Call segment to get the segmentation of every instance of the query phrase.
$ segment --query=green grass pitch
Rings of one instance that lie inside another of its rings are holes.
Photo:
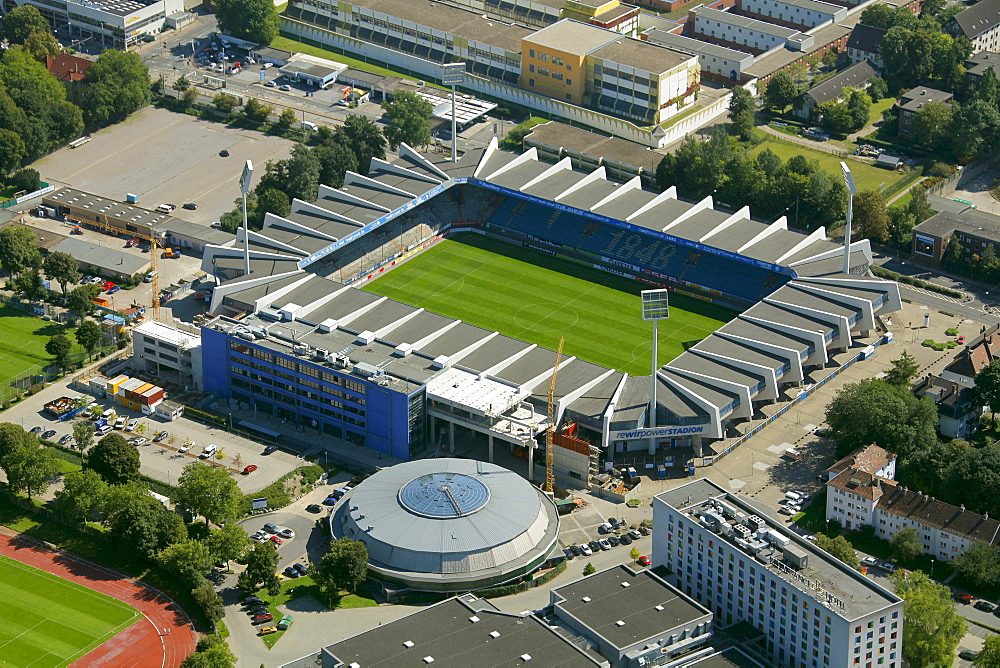
[[[5,602],[0,613],[0,664],[38,668],[67,666],[140,618],[140,613],[125,603],[6,557],[0,557],[0,598]]]
[[[636,375],[649,375],[652,324],[641,320],[640,291],[653,287],[530,249],[468,232],[440,242],[365,286],[364,290],[555,350],[561,335],[566,337],[564,354]],[[735,311],[677,293],[670,293],[670,319],[659,323],[658,364],[666,363],[734,317]]]
[[[4,305],[0,309],[0,338],[4,343],[0,352],[0,388],[7,387],[11,379],[31,368],[39,365],[44,366],[52,363],[53,359],[45,350],[45,346],[51,336],[63,333],[74,345],[74,351],[82,351],[82,347],[77,345],[71,328],[27,314],[13,307]]]

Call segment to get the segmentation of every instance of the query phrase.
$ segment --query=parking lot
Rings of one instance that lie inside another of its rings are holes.
[[[150,209],[164,203],[182,205],[191,201],[199,206],[195,212],[178,208],[174,213],[180,218],[207,225],[231,209],[240,193],[239,181],[245,161],[252,160],[259,175],[267,162],[288,157],[292,143],[280,137],[229,127],[222,123],[207,121],[161,109],[149,107],[134,114],[125,121],[94,133],[91,141],[75,149],[63,148],[35,163],[44,181],[57,185],[65,185],[123,202],[128,192],[139,195],[139,206]],[[219,157],[223,149],[230,151],[230,157]]]

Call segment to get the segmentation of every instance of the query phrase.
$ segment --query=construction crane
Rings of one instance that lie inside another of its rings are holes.
[[[133,237],[150,243],[150,269],[152,277],[151,287],[152,291],[152,320],[159,320],[160,297],[159,292],[159,278],[157,269],[158,251],[160,240],[154,237],[126,230],[100,222],[66,214],[65,218],[78,226],[86,225],[111,231],[116,234],[121,233],[129,234]]]
[[[556,427],[555,422],[555,414],[554,395],[559,367],[563,350],[565,339],[561,336],[556,354],[555,362],[547,393],[548,428],[546,432],[546,450],[545,454],[546,470],[546,477],[544,491],[549,495],[553,494],[555,485],[553,461],[554,453],[554,435]]]

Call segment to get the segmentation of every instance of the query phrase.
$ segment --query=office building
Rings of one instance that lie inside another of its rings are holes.
[[[756,631],[747,641],[771,658],[774,666],[821,667],[901,668],[902,664],[903,601],[898,596],[785,528],[769,511],[702,478],[654,497],[653,565],[670,571],[665,579],[714,613],[716,627],[725,628],[742,622]]]
[[[813,36],[797,29],[788,27],[702,6],[689,11],[689,20],[693,37],[741,51],[745,51],[758,55],[782,46],[787,46],[794,51],[805,51],[812,47],[815,40]]]
[[[133,367],[138,371],[148,372],[159,378],[163,378],[194,390],[202,390],[202,370],[201,339],[199,335],[156,321],[147,321],[132,329],[133,345]]]
[[[697,56],[701,70],[701,77],[725,83],[741,82],[745,79],[744,71],[753,64],[754,58],[751,54],[678,34],[653,26],[642,33],[642,39],[664,46],[673,50]]]
[[[44,17],[48,19],[57,33],[64,33],[73,40],[90,39],[103,47],[123,50],[147,40],[163,30],[168,16],[184,12],[184,0],[4,0],[5,11],[27,4],[35,6]]]

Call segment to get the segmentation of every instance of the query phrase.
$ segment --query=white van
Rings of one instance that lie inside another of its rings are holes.
[[[214,455],[218,451],[218,446],[214,444],[207,445],[198,458],[207,459]]]
[[[150,271],[143,279],[145,283],[150,283],[154,280],[153,279],[158,273],[157,271]]]
[[[172,208],[169,204],[161,204],[157,206],[156,211],[162,213],[166,214],[171,212]]]
[[[274,63],[267,62],[262,64],[262,70],[266,70],[272,67]]]
[[[314,122],[306,120],[301,121],[301,126],[304,131],[309,131],[314,132],[318,131],[318,125]]]
[[[785,493],[785,497],[786,501],[790,503],[797,504],[802,501],[802,497],[799,493],[792,491]]]

